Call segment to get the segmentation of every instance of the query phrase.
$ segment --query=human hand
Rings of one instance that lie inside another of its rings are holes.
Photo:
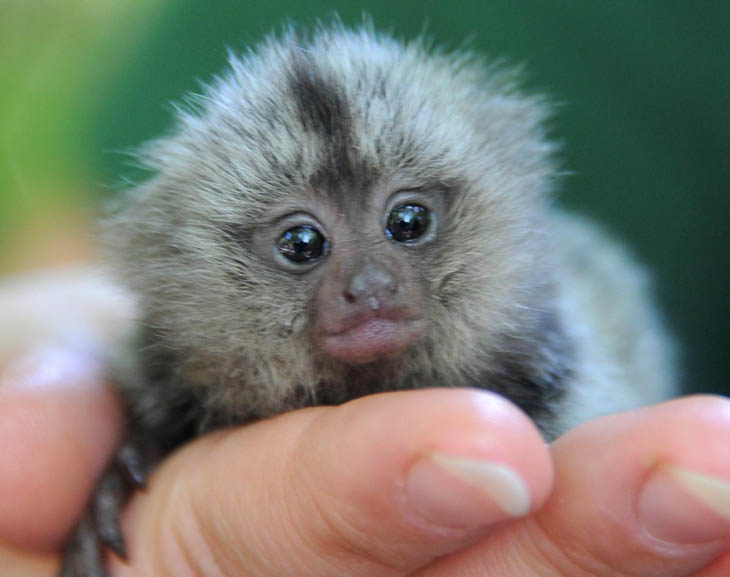
[[[85,269],[65,269],[37,273],[2,281],[0,290],[0,576],[52,575],[57,555],[86,501],[94,483],[122,435],[123,418],[118,397],[104,381],[101,356],[119,342],[129,328],[133,308],[130,300],[93,271]]]
[[[272,575],[424,576],[635,575],[640,576],[727,575],[730,521],[712,512],[678,484],[668,464],[730,480],[727,443],[730,433],[730,406],[720,399],[694,398],[598,420],[571,431],[551,447],[558,483],[543,509],[518,521],[500,524],[523,507],[520,481],[482,473],[483,491],[464,482],[432,459],[433,452],[465,458],[461,474],[479,476],[479,463],[488,472],[490,462],[507,466],[525,481],[533,513],[551,489],[550,456],[529,422],[510,404],[489,393],[463,390],[429,390],[370,396],[339,407],[304,410],[250,426],[202,438],[174,455],[155,473],[148,492],[135,497],[124,521],[132,563],[111,562],[114,577],[155,575]],[[0,536],[5,542],[32,551],[11,575],[26,577],[52,575],[52,562],[42,554],[59,547],[119,426],[118,413],[105,388],[78,388],[79,397],[32,398],[39,390],[26,391],[26,407],[20,391],[1,394],[3,411],[27,412],[28,420],[14,419],[23,431],[4,426],[0,431],[0,443],[13,449],[0,457],[3,471],[20,462],[27,469],[12,482],[0,483],[0,503],[12,503],[10,516],[5,506]],[[727,507],[727,485],[716,488],[716,505]],[[85,406],[70,423],[68,410],[80,402]],[[716,558],[717,565],[703,573],[697,572]],[[13,423],[13,415],[5,413],[0,422]],[[642,524],[664,541],[646,535]]]
[[[341,407],[303,411],[203,439],[174,456],[159,472],[149,493],[137,497],[125,519],[134,561],[129,565],[112,562],[114,577],[181,575],[313,575],[453,577],[478,575],[488,577],[623,575],[656,577],[727,575],[730,568],[730,521],[700,502],[699,495],[712,499],[715,507],[727,514],[728,486],[716,482],[730,477],[727,443],[730,433],[730,404],[715,398],[692,398],[594,421],[567,434],[547,450],[523,415],[510,404],[490,393],[461,390],[431,390],[379,395],[358,400]],[[492,468],[496,462],[522,477],[531,504],[523,509],[520,481]],[[542,510],[551,485],[549,455],[555,464],[557,484]],[[527,514],[520,520],[504,523],[513,515]]]
[[[135,497],[124,520],[132,564],[111,560],[112,575],[350,575],[487,576],[573,575],[709,576],[729,574],[730,413],[728,401],[715,398],[692,398],[605,418],[580,426],[546,448],[529,421],[511,404],[489,393],[465,390],[425,390],[366,397],[339,407],[325,407],[295,412],[271,420],[199,439],[167,460],[153,476],[148,492]],[[20,367],[46,366],[46,371],[7,369],[0,390],[0,446],[11,449],[0,453],[0,540],[7,548],[0,555],[0,567],[15,577],[53,575],[52,551],[58,551],[103,463],[119,436],[121,420],[113,393],[104,386],[92,361],[55,352]],[[713,512],[680,483],[689,481],[696,492],[703,479],[678,473],[676,467],[709,475],[716,480],[713,500],[725,516]],[[482,478],[482,490],[458,478],[458,471]],[[494,473],[483,461],[503,464],[517,475]],[[460,457],[434,461],[433,452]],[[664,540],[648,536],[641,523]],[[509,521],[511,515],[526,512],[525,518]],[[552,463],[558,480],[552,486]],[[7,551],[24,549],[22,557]]]

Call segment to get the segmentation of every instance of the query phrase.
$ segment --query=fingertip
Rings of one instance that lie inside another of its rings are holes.
[[[421,535],[431,554],[437,550],[441,554],[503,521],[522,516],[539,508],[550,493],[553,477],[552,463],[547,446],[531,420],[512,403],[494,393],[470,389],[427,389],[407,392],[384,393],[356,400],[322,416],[322,421],[313,423],[314,428],[320,427],[302,453],[311,459],[301,467],[314,469],[312,485],[326,486],[337,507],[360,519],[378,517],[382,539],[394,538],[404,528]],[[340,467],[332,467],[333,455],[339,455]],[[444,532],[454,531],[451,542],[443,538]],[[435,547],[430,539],[437,535],[440,541]]]
[[[652,536],[671,543],[691,544],[730,538],[730,425],[730,399],[715,395],[696,395],[670,401],[641,411],[640,415],[646,420],[654,419],[654,434],[646,434],[648,441],[658,445],[652,456],[652,466],[641,488],[637,502],[637,512],[640,524]]]
[[[730,538],[730,478],[724,478],[667,464],[655,468],[643,485],[638,498],[637,513],[640,524],[649,535],[664,542],[681,544],[704,543],[719,539]]]
[[[27,355],[5,369],[0,377],[0,444],[3,448],[0,461],[0,540],[17,547],[36,550],[52,550],[59,547],[71,529],[86,500],[94,482],[119,439],[123,425],[123,417],[118,398],[112,389],[105,384],[99,367],[92,358],[79,352],[47,347]]]
[[[556,465],[556,488],[546,507],[538,513],[541,527],[547,527],[557,541],[570,543],[587,558],[594,559],[628,573],[651,574],[672,560],[672,571],[667,576],[692,574],[726,548],[730,532],[730,402],[723,397],[703,395],[672,400],[661,404],[600,418],[577,427],[554,442],[552,447]],[[590,525],[591,533],[582,532]]]
[[[419,459],[408,471],[404,485],[405,499],[409,509],[436,526],[468,529],[475,528],[526,515],[532,507],[531,494],[524,479],[512,466],[482,458],[467,458],[433,451]]]

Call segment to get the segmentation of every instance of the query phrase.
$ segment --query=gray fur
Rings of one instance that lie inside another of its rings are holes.
[[[143,158],[155,176],[131,193],[123,209],[104,223],[107,259],[116,275],[139,299],[139,328],[128,358],[118,364],[118,381],[130,411],[130,438],[95,495],[90,512],[69,546],[61,576],[101,575],[101,545],[123,552],[123,540],[116,519],[124,494],[117,482],[122,472],[141,485],[151,449],[163,454],[178,444],[211,428],[251,421],[303,406],[338,403],[376,391],[436,386],[469,386],[496,390],[521,406],[550,438],[587,418],[657,400],[673,391],[671,349],[649,300],[644,275],[623,251],[592,226],[553,207],[551,193],[557,175],[553,144],[545,137],[543,125],[549,111],[542,99],[520,93],[513,73],[490,66],[469,54],[447,54],[428,49],[421,41],[402,43],[365,27],[352,31],[338,25],[318,29],[310,38],[293,32],[267,39],[256,51],[230,61],[230,69],[199,98],[199,111],[180,112],[174,133],[146,148]],[[354,298],[339,279],[357,277],[361,287],[383,294],[392,310],[420,313],[426,332],[397,356],[360,363],[345,362],[325,353],[318,339],[322,310],[345,317]],[[305,213],[326,232],[332,253],[310,269],[295,271],[277,265],[272,248],[290,214]],[[386,239],[383,222],[391,199],[402,193],[429,207],[435,218],[433,237],[409,247]]]
[[[133,405],[186,398],[204,422],[243,422],[307,404],[341,401],[370,391],[428,386],[484,386],[512,397],[554,434],[576,422],[562,404],[574,383],[593,379],[595,372],[620,370],[621,381],[610,384],[616,399],[575,411],[582,417],[650,400],[631,363],[603,350],[600,365],[584,366],[579,326],[586,322],[569,296],[576,272],[567,259],[599,259],[618,250],[599,238],[594,255],[579,255],[583,239],[566,250],[558,243],[564,218],[549,203],[555,177],[554,146],[544,136],[543,123],[549,112],[542,100],[516,91],[514,76],[468,55],[431,52],[421,42],[401,43],[365,27],[351,32],[336,24],[305,39],[294,33],[266,40],[255,52],[231,60],[229,72],[206,91],[200,111],[180,113],[175,133],[147,148],[144,161],[157,173],[150,182],[131,192],[127,207],[106,224],[110,253],[124,282],[140,297],[145,338],[146,375],[130,395]],[[342,215],[364,250],[390,250],[375,231],[360,229],[361,215],[387,191],[436,188],[445,209],[437,241],[397,262],[411,268],[426,290],[429,332],[399,358],[364,367],[344,365],[313,351],[309,320],[318,275],[326,274],[327,262],[308,275],[281,273],[254,248],[256,235],[278,214],[311,199]],[[655,340],[654,373],[671,382],[663,340],[632,265],[618,257],[616,264],[617,293],[589,306],[602,307],[607,315],[621,314],[610,299],[637,301],[638,317],[615,320],[630,337],[643,333]],[[138,417],[148,420],[151,409],[143,406]],[[164,407],[154,420],[171,418]]]

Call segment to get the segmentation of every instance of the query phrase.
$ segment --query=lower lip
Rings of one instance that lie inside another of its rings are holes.
[[[406,320],[394,321],[376,318],[367,321],[341,333],[323,336],[321,343],[326,352],[333,357],[346,363],[366,363],[385,357],[391,356],[403,350],[420,337],[423,331],[423,323],[416,320]]]

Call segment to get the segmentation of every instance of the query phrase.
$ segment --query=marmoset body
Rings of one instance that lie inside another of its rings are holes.
[[[62,576],[79,577],[101,570],[99,544],[124,552],[116,517],[126,494],[121,480],[124,470],[141,482],[149,446],[163,454],[192,437],[218,427],[249,422],[305,406],[340,403],[368,393],[424,387],[480,387],[501,393],[521,407],[549,438],[590,417],[659,400],[671,391],[673,380],[668,342],[647,293],[645,274],[594,226],[555,208],[551,195],[560,171],[544,126],[550,110],[543,99],[520,92],[516,75],[465,53],[453,54],[432,50],[422,41],[403,43],[364,27],[353,31],[336,24],[303,36],[294,32],[271,38],[242,58],[232,57],[229,70],[178,116],[175,132],[145,148],[143,158],[155,175],[131,192],[122,209],[104,223],[107,257],[119,278],[139,299],[139,331],[117,379],[130,414],[129,440],[106,475],[68,551]]]

